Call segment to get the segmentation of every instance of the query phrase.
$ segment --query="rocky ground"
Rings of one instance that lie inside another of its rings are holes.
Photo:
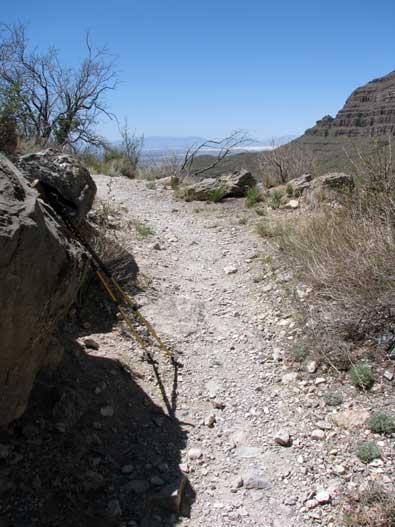
[[[374,389],[368,393],[354,389],[347,375],[310,360],[295,365],[286,360],[285,351],[304,334],[297,302],[309,302],[308,289],[294,282],[291,271],[278,263],[271,245],[255,235],[256,212],[244,209],[242,200],[228,200],[221,204],[174,201],[171,191],[147,187],[146,182],[113,177],[110,195],[107,177],[97,175],[98,196],[122,212],[122,236],[141,269],[135,298],[157,331],[178,354],[181,365],[175,370],[166,358],[156,351],[158,378],[150,364],[141,361],[141,353],[120,321],[105,327],[83,319],[77,336],[72,322],[68,330],[78,337],[79,350],[74,350],[72,369],[64,382],[76,399],[75,377],[83,386],[78,416],[68,423],[64,416],[74,415],[63,407],[59,394],[47,420],[35,416],[33,407],[10,438],[3,438],[0,454],[9,478],[29,466],[31,455],[21,445],[22,437],[30,441],[49,433],[43,444],[51,444],[65,464],[71,455],[68,479],[60,475],[59,490],[77,485],[73,478],[77,472],[78,486],[61,510],[71,510],[73,501],[88,513],[95,502],[94,513],[84,520],[80,514],[69,524],[66,513],[47,523],[43,520],[49,504],[25,505],[26,515],[19,511],[20,522],[11,523],[25,496],[42,490],[41,462],[24,478],[25,490],[20,492],[20,481],[13,482],[14,502],[1,504],[5,525],[103,525],[144,526],[179,525],[221,527],[257,526],[264,527],[340,526],[339,512],[344,494],[356,492],[367,479],[390,485],[394,475],[393,439],[369,433],[363,423],[374,410],[394,411],[395,399],[389,362],[380,367]],[[365,465],[353,453],[358,442],[376,441],[383,457]],[[175,499],[170,496],[182,483],[184,474],[188,481],[182,497],[182,516],[177,518]],[[27,512],[41,510],[35,521],[25,524]],[[89,373],[89,384],[84,380],[84,371]],[[105,515],[108,523],[97,520]],[[141,230],[141,223],[152,229]],[[76,444],[81,448],[76,459]],[[165,390],[167,407],[162,397]]]

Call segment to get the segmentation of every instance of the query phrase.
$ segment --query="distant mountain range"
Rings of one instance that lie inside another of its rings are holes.
[[[144,138],[144,142],[142,150],[142,157],[143,161],[148,162],[158,161],[167,157],[183,157],[190,146],[198,146],[208,140],[199,136],[174,137],[176,136],[149,136]],[[250,139],[238,147],[234,148],[234,153],[250,152],[254,152],[271,148],[273,144],[277,146],[287,143],[297,136],[287,135],[285,136],[270,138],[262,140],[256,139]],[[201,154],[215,154],[218,149],[207,147],[201,150]]]

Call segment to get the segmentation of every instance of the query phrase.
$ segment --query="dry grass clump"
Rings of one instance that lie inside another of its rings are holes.
[[[360,154],[359,163],[356,167],[356,189],[353,196],[336,209],[328,205],[309,215],[301,216],[280,233],[279,245],[303,278],[312,284],[324,300],[341,311],[343,319],[362,327],[376,326],[386,324],[390,317],[390,310],[395,298],[395,267],[394,263],[395,245],[395,167],[390,146],[375,145],[373,151],[366,154]]]
[[[376,485],[372,485],[355,496],[348,498],[347,502],[343,508],[343,525],[347,527],[395,527],[395,496]]]

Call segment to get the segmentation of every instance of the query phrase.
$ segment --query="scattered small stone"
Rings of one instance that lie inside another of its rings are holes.
[[[115,499],[113,499],[108,503],[107,507],[107,511],[108,515],[113,517],[117,517],[122,515],[122,510],[119,501]]]
[[[288,447],[292,446],[292,439],[290,435],[287,431],[280,431],[275,434],[274,439],[275,443],[281,446]]]
[[[237,489],[243,487],[244,482],[242,476],[238,476],[233,482],[231,486],[231,488]]]
[[[10,451],[9,445],[0,444],[0,459],[6,459],[9,455],[9,449]]]
[[[61,422],[58,422],[54,425],[56,430],[57,430],[61,433],[65,433],[66,431],[66,427],[65,423]]]
[[[104,486],[105,482],[105,480],[103,476],[98,472],[91,470],[89,470],[84,473],[82,478],[83,480],[83,486],[86,491],[93,490],[97,490]]]
[[[207,427],[212,428],[214,425],[216,421],[216,417],[215,414],[209,414],[206,418],[204,422],[204,423]]]
[[[284,375],[283,375],[282,379],[282,383],[285,384],[290,384],[297,381],[299,377],[299,376],[298,372],[291,372]]]
[[[203,455],[202,451],[200,449],[196,448],[193,448],[188,451],[188,458],[191,460],[196,460],[200,459]]]
[[[142,494],[146,492],[149,488],[150,485],[149,485],[148,481],[144,480],[133,480],[128,483],[128,488],[133,491],[137,494]]]
[[[247,473],[242,475],[242,479],[244,488],[249,489],[256,489],[261,490],[270,488],[270,484],[268,482],[260,472],[251,470]]]
[[[152,247],[153,250],[161,250],[161,246],[160,246],[159,242],[157,242],[153,244]]]
[[[112,406],[108,405],[106,406],[101,408],[100,411],[101,415],[104,417],[112,417],[114,414],[114,409]]]
[[[35,490],[40,490],[42,487],[42,483],[41,479],[38,474],[33,478],[32,485]]]
[[[311,434],[311,438],[315,440],[323,440],[327,437],[326,436],[324,431],[320,429],[315,429]]]
[[[85,347],[89,349],[99,350],[99,344],[94,339],[90,338],[85,338],[83,342],[84,342]]]
[[[346,470],[344,466],[342,465],[335,465],[333,469],[334,473],[338,475],[344,475],[346,472]]]
[[[164,485],[164,483],[163,479],[156,475],[153,475],[150,480],[152,484],[156,486],[160,486]]]
[[[327,431],[328,431],[332,430],[332,425],[326,421],[320,421],[318,422],[317,423],[317,427],[322,430]]]
[[[317,362],[313,360],[314,361],[309,361],[306,368],[308,373],[312,374],[316,373],[317,369]]]
[[[216,399],[213,403],[214,408],[221,410],[224,410],[226,406],[222,401],[217,401]]]
[[[234,266],[227,266],[223,268],[225,269],[224,270],[225,274],[229,275],[237,273],[238,269]]]
[[[133,472],[134,468],[134,466],[130,464],[128,465],[124,465],[121,470],[123,474],[129,474]]]
[[[331,502],[331,496],[329,492],[325,491],[321,491],[317,493],[315,497],[316,501],[321,505],[327,504]]]
[[[392,371],[388,370],[386,370],[383,375],[386,380],[391,381],[394,379],[394,373]]]
[[[284,356],[284,351],[280,348],[277,347],[273,348],[272,354],[273,360],[277,362],[281,362],[282,361]]]

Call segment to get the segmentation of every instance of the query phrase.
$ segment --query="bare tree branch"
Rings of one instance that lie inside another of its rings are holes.
[[[14,96],[18,103],[15,115],[20,128],[25,133],[34,133],[37,139],[44,143],[53,142],[63,147],[73,145],[80,141],[96,144],[99,139],[94,130],[99,118],[103,116],[113,119],[113,114],[108,110],[105,99],[108,92],[114,90],[117,85],[117,75],[115,71],[114,61],[106,48],[97,48],[93,46],[89,34],[85,34],[86,55],[78,67],[70,68],[60,63],[57,50],[53,47],[44,53],[40,53],[30,47],[26,35],[25,27],[20,23],[12,26],[0,25],[0,104],[5,94],[12,88]]]

